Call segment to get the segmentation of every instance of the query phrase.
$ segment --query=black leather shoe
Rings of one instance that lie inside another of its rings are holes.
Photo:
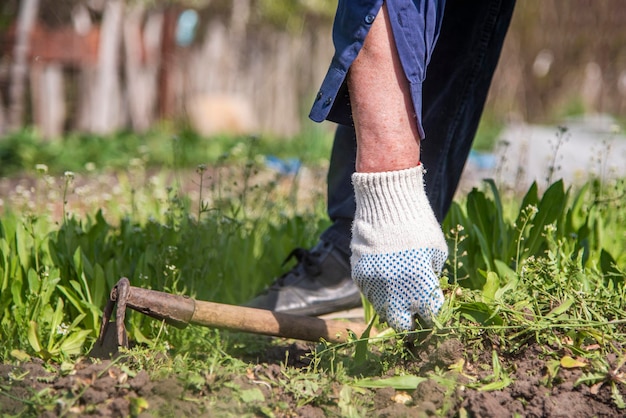
[[[314,316],[345,310],[361,306],[361,297],[358,289],[351,279],[351,272],[349,257],[334,247],[331,243],[321,241],[310,251],[298,247],[290,253],[285,262],[295,256],[299,262],[291,270],[280,277],[269,287],[245,305],[251,307],[295,314]]]

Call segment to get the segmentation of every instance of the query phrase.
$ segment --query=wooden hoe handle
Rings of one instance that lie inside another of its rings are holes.
[[[310,341],[319,341],[323,339],[330,342],[341,343],[348,341],[349,329],[360,338],[366,329],[366,325],[362,323],[338,320],[326,320],[319,318],[276,312],[253,308],[195,300],[189,297],[130,286],[128,278],[122,278],[111,292],[111,301],[118,304],[118,319],[120,309],[131,308],[154,318],[164,320],[171,325],[182,327],[192,324],[231,330]],[[112,308],[107,305],[103,321],[108,323],[107,312],[110,317]],[[126,300],[120,300],[120,295]]]

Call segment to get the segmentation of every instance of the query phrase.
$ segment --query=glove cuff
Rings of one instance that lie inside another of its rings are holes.
[[[427,248],[438,249],[447,253],[447,245],[439,224],[426,197],[423,180],[423,165],[397,171],[374,173],[354,173],[352,177],[356,202],[356,210],[353,228],[352,251],[357,254],[394,252],[414,248]]]

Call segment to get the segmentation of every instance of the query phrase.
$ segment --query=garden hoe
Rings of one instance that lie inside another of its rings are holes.
[[[104,310],[99,338],[90,355],[94,357],[110,357],[117,353],[118,347],[128,347],[128,343],[125,325],[126,308],[130,308],[179,328],[183,328],[190,324],[206,326],[229,330],[310,341],[318,341],[322,339],[331,342],[339,343],[348,341],[349,329],[358,337],[365,333],[367,325],[353,321],[331,320],[259,309],[195,300],[189,297],[135,287],[131,286],[129,280],[124,277],[115,285],[110,294],[110,298]],[[110,321],[116,302],[117,306],[115,321]]]

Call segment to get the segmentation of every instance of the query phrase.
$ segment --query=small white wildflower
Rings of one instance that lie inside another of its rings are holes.
[[[35,168],[38,173],[41,174],[46,174],[48,171],[48,166],[45,164],[36,164]]]
[[[91,172],[93,172],[96,168],[96,164],[93,162],[87,162],[85,165],[85,167],[86,171]]]
[[[70,181],[74,179],[75,177],[75,173],[71,171],[65,171],[64,174],[65,179]]]
[[[536,215],[538,211],[538,207],[535,205],[528,205],[525,209],[524,207],[524,212],[529,215],[532,216]]]
[[[57,334],[62,335],[67,335],[67,334],[69,331],[69,327],[67,324],[63,323],[57,327]]]
[[[548,233],[552,233],[556,231],[557,229],[555,224],[548,224],[550,225],[545,225],[544,230]]]

